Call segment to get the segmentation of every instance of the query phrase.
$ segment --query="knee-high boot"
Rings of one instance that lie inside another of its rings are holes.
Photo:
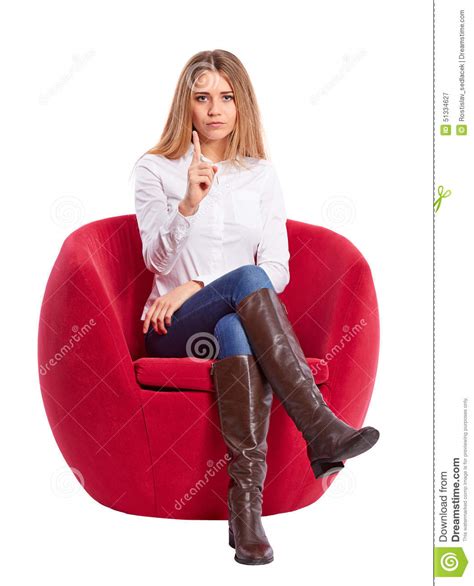
[[[273,551],[266,536],[261,520],[263,487],[267,469],[266,459],[267,447],[266,439],[269,423],[273,392],[258,366],[253,355],[237,355],[223,358],[213,363],[211,371],[216,391],[222,435],[228,448],[231,459],[228,464],[227,471],[230,477],[228,492],[229,526],[229,544],[236,550],[234,559],[240,563],[252,565],[266,564],[273,561]]]
[[[261,288],[249,294],[237,304],[236,311],[240,318],[257,361],[273,390],[307,442],[307,452],[315,478],[320,478],[339,471],[344,467],[343,460],[356,456],[370,449],[379,439],[379,430],[369,426],[357,430],[348,425],[336,416],[326,403],[314,380],[313,375],[295,333],[287,316],[286,309],[273,288]]]

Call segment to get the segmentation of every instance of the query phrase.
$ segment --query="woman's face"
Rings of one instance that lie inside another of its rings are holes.
[[[225,79],[216,71],[205,71],[197,78],[192,89],[191,99],[192,121],[194,127],[197,131],[202,142],[220,141],[230,134],[234,127],[237,113],[234,100],[234,95],[231,87]],[[213,122],[220,122],[221,124],[214,126],[209,124]]]

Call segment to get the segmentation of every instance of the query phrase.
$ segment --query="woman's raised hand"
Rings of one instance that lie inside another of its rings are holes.
[[[198,132],[194,130],[193,135],[194,151],[192,160],[188,170],[188,180],[187,191],[184,200],[187,205],[192,209],[197,208],[204,197],[208,194],[213,182],[215,174],[218,170],[218,166],[200,160],[201,150]]]

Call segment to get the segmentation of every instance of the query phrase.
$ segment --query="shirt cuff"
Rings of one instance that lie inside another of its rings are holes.
[[[179,203],[176,209],[177,214],[176,214],[180,219],[181,220],[185,220],[187,223],[187,225],[191,225],[194,222],[199,211],[199,205],[198,207],[194,214],[193,214],[186,216],[181,213],[179,209]]]
[[[195,220],[198,210],[194,214],[190,216],[186,216],[181,213],[177,207],[174,214],[170,219],[167,231],[171,237],[174,242],[176,246],[185,239],[188,237],[189,231]]]

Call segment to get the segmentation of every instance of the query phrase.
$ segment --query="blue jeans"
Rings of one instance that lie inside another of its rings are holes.
[[[183,357],[190,356],[206,359],[220,359],[228,356],[254,354],[239,317],[235,310],[237,304],[249,294],[261,288],[274,288],[270,278],[261,267],[254,265],[244,265],[227,273],[205,286],[189,298],[173,313],[169,327],[165,322],[166,334],[157,334],[151,323],[145,337],[145,347],[149,356],[164,357]]]

